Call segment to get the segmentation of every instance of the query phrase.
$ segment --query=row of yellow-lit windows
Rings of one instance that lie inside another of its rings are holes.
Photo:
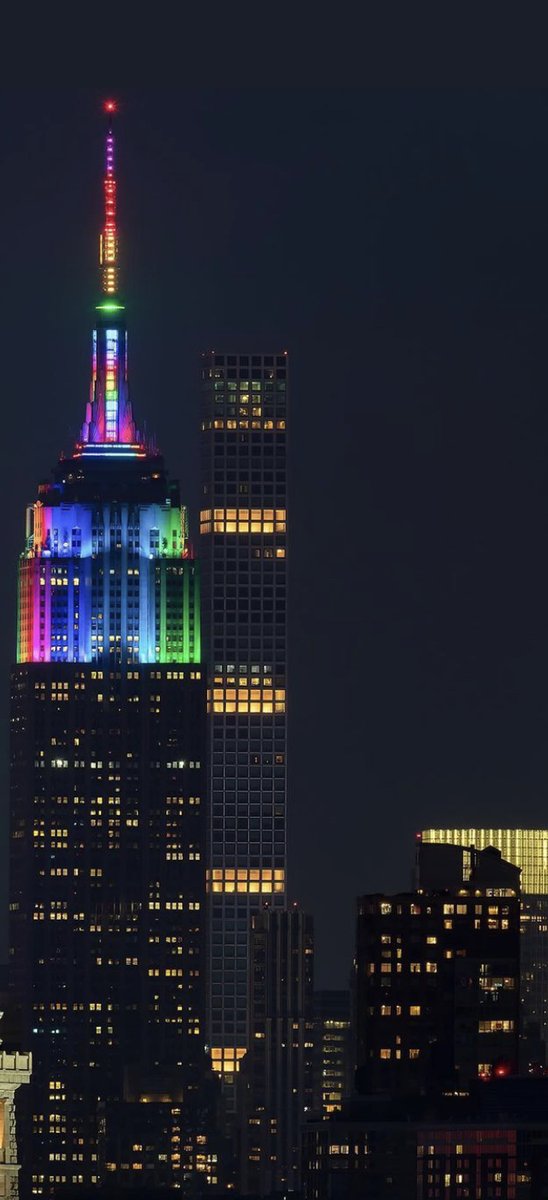
[[[272,869],[268,868],[258,869],[241,868],[237,869],[229,868],[225,869],[214,869],[208,873],[208,889],[215,893],[262,893],[283,892],[285,875],[283,869]]]
[[[218,713],[268,714],[285,712],[285,689],[255,688],[249,689],[245,688],[215,688],[208,693],[208,710]]]
[[[410,973],[421,973],[423,969],[427,973],[437,973],[438,969],[437,963],[431,962],[422,963],[420,962],[410,962],[409,967]],[[392,969],[392,962],[381,962],[380,967],[381,973],[386,974],[391,973]],[[376,971],[376,963],[368,963],[366,966],[366,974],[373,975]],[[398,972],[402,971],[402,965],[399,961],[396,966]],[[397,954],[401,954],[400,950]]]
[[[76,921],[86,922],[87,918],[83,912],[76,912],[69,914],[67,910],[68,901],[52,901],[49,907],[49,919],[66,920],[70,918]],[[166,901],[163,906],[159,901],[151,901],[148,905],[149,909],[159,909],[163,907],[167,910],[182,910],[186,908],[190,911],[200,911],[200,901],[189,901],[186,906],[183,900]],[[33,920],[46,920],[44,904],[36,905],[33,915]],[[108,925],[92,925],[88,926],[92,932],[96,931],[101,932],[102,929],[108,929]],[[90,875],[102,876],[102,869],[95,870],[91,868]],[[132,928],[128,925],[125,932],[132,932]],[[78,874],[79,870],[75,869],[74,874]]]
[[[270,419],[260,420],[256,419],[249,421],[249,419],[244,417],[238,421],[233,418],[225,420],[221,418],[217,418],[212,421],[205,421],[201,424],[203,430],[214,428],[215,429],[221,429],[226,428],[232,430],[237,428],[244,429],[264,429],[271,432],[274,428],[285,431],[286,425],[285,419],[280,419],[275,422]],[[252,411],[257,415],[255,409]]]
[[[243,673],[237,677],[234,673],[236,667],[231,663],[227,668],[227,673],[226,677],[220,674],[215,675],[213,681],[214,686],[226,684],[226,686],[236,686],[245,687],[251,684],[252,687],[261,686],[261,679],[258,673],[259,667],[254,665],[250,676],[244,673],[248,669],[242,666],[238,669]],[[272,687],[272,677],[265,673],[262,683],[262,687]],[[270,672],[271,667],[267,668]]]
[[[242,509],[232,508],[225,509],[221,508],[202,510],[200,514],[200,520],[216,520],[243,521],[247,522],[251,521],[262,521],[264,520],[273,521],[277,520],[282,521],[286,521],[286,510],[282,509],[240,508]]]
[[[238,533],[243,534],[265,534],[282,533],[286,533],[286,526],[285,522],[278,521],[273,523],[267,521],[235,522],[218,520],[212,523],[205,521],[200,524],[200,534],[208,534],[212,532],[218,534],[234,534]],[[286,557],[282,554],[277,554],[276,557]]]
[[[252,509],[242,508],[240,509],[214,509],[202,510],[200,514],[200,532],[205,533],[213,532],[220,533],[258,533],[271,534],[275,532],[284,533],[286,529],[286,509]]]
[[[510,1019],[492,1019],[488,1020],[479,1020],[479,1033],[504,1032],[512,1032],[514,1029],[514,1021]]]
[[[233,688],[219,688],[217,687],[213,689],[213,700],[216,701],[261,702],[274,702],[281,703],[285,701],[285,689],[274,689],[266,687],[249,688],[245,687]]]
[[[465,915],[472,912],[472,906],[464,903],[444,903],[443,908],[444,916]],[[488,916],[496,916],[502,913],[507,916],[509,912],[508,906],[492,905],[484,905],[475,903],[473,908],[476,915],[480,915],[487,910]],[[380,914],[384,916],[391,915],[394,910],[401,916],[404,906],[400,905],[395,906],[389,901],[382,901],[379,905]],[[411,916],[420,916],[423,911],[431,913],[431,905],[424,910],[420,904],[413,903],[408,907]]]
[[[379,1057],[383,1060],[390,1060],[393,1055],[395,1059],[401,1059],[402,1055],[401,1049],[392,1050],[391,1048],[381,1048],[379,1052]],[[417,1059],[420,1054],[420,1050],[417,1048],[410,1048],[408,1051],[408,1057],[411,1059]]]
[[[398,1004],[399,1005],[380,1005],[380,1015],[383,1016],[402,1016],[402,1006]],[[421,1005],[409,1005],[409,1016],[421,1016]],[[373,1015],[376,1009],[372,1008],[369,1010],[371,1015]]]

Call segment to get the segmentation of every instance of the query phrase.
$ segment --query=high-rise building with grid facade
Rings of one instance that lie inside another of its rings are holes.
[[[100,1125],[118,1104],[178,1095],[168,1114],[185,1104],[164,1173],[186,1193],[185,1161],[198,1161],[181,1139],[200,1086],[204,1054],[205,766],[205,682],[201,672],[197,565],[191,555],[177,483],[169,480],[161,456],[136,427],[128,394],[125,313],[117,288],[116,186],[112,126],[106,135],[105,224],[101,240],[102,292],[95,323],[91,390],[80,435],[69,457],[62,458],[27,510],[26,540],[19,562],[17,659],[11,683],[10,975],[23,1038],[33,1054],[32,1084],[21,1091],[22,1195],[48,1195],[101,1185]],[[103,1169],[118,1177],[123,1164],[108,1160]]]
[[[356,955],[356,1087],[361,1094],[384,1092],[393,1096],[428,1089],[467,1088],[473,1079],[516,1073],[518,1063],[519,1039],[519,868],[503,860],[495,848],[474,852],[468,864],[466,849],[453,848],[460,859],[460,871],[455,872],[457,857],[443,853],[450,847],[428,847],[420,865],[420,888],[412,893],[366,895],[358,900]],[[442,887],[443,867],[447,865],[447,887]],[[432,860],[439,858],[442,870]]]
[[[353,1086],[354,1064],[354,1043],[351,1016],[351,996],[349,990],[319,990],[314,993],[313,1048],[313,1112],[328,1119],[342,1108],[343,1103],[351,1093]]]
[[[419,835],[423,843],[449,844],[484,849],[490,845],[500,850],[505,858],[521,868],[521,1014],[522,1033],[526,1034],[530,1028],[538,1029],[541,1038],[548,1047],[548,829],[506,828],[428,828]]]
[[[209,352],[202,359],[202,508],[200,514],[200,552],[203,574],[202,622],[208,675],[210,778],[208,881],[210,900],[209,1010],[208,1023],[213,1066],[230,1084],[248,1044],[248,950],[251,916],[267,900],[275,907],[284,907],[286,884],[287,491],[286,459],[288,370],[286,354],[221,354]]]
[[[250,1044],[239,1078],[241,1166],[240,1187],[242,1195],[273,1196],[299,1191],[301,1175],[301,1128],[312,1107],[313,1085],[313,982],[314,948],[313,919],[293,905],[289,911],[281,912],[268,907],[253,915],[250,945]]]

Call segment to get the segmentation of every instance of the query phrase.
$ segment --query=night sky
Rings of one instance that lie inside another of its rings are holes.
[[[345,986],[352,957],[354,898],[360,892],[409,886],[415,830],[429,823],[546,825],[548,810],[548,92],[318,90],[140,90],[118,94],[118,170],[124,289],[128,308],[131,391],[137,418],[154,430],[195,520],[198,501],[200,351],[290,351],[292,370],[290,464],[290,894],[316,917],[319,985]],[[87,396],[91,331],[98,286],[96,255],[101,216],[102,124],[99,93],[79,90],[1,92],[3,132],[1,342],[4,519],[0,597],[3,794],[6,798],[8,672],[15,646],[15,565],[24,541],[24,506],[78,430]],[[5,799],[2,846],[8,836]]]

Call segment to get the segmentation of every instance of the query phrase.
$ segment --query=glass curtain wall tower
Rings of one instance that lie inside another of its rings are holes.
[[[224,355],[209,352],[202,359],[202,507],[200,522],[203,593],[204,654],[208,672],[208,737],[210,753],[210,815],[208,866],[210,930],[210,990],[208,1026],[213,1066],[230,1085],[248,1045],[248,993],[247,970],[251,916],[267,901],[276,908],[285,906],[286,872],[286,698],[287,676],[286,614],[287,523],[286,444],[288,371],[286,354]]]
[[[62,458],[27,510],[26,539],[19,566],[17,657],[11,681],[11,806],[10,969],[25,1041],[33,1053],[33,1078],[20,1122],[23,1141],[22,1193],[52,1195],[63,1187],[100,1185],[98,1111],[144,1091],[138,1079],[171,1070],[190,1104],[200,1074],[204,1040],[203,921],[205,886],[205,816],[204,811],[205,687],[200,666],[199,582],[177,484],[168,479],[162,457],[136,426],[128,391],[125,308],[119,293],[113,105],[108,103],[104,185],[105,219],[100,245],[101,287],[93,337],[91,390],[80,435],[70,456]],[[182,1179],[187,1150],[173,1141],[173,1180]]]

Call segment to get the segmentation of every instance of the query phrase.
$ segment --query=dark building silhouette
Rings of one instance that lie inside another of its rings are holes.
[[[548,830],[535,828],[480,828],[458,828],[426,829],[418,836],[424,845],[432,843],[442,845],[448,843],[466,848],[474,847],[479,850],[491,845],[499,849],[506,859],[521,868],[521,1004],[522,1038],[521,1055],[524,1068],[534,1068],[545,1061],[548,1038]]]
[[[317,1115],[322,1114],[327,1119],[342,1108],[342,1103],[352,1094],[354,1079],[354,1040],[351,1025],[351,998],[349,990],[320,990],[314,992],[313,1005],[313,1093],[312,1110]]]
[[[118,290],[114,139],[111,125],[106,135],[105,224],[101,240],[102,290],[94,332],[91,393],[80,435],[70,456],[62,459],[27,511],[26,539],[20,561],[17,664],[11,675],[11,789],[10,976],[22,1044],[33,1051],[33,1076],[21,1107],[22,1194],[51,1195],[62,1189],[96,1187],[101,1181],[98,1122],[107,1105],[123,1101],[129,1072],[184,1071],[184,1102],[190,1108],[199,1094],[204,1049],[205,753],[205,684],[201,670],[197,567],[192,558],[177,484],[168,479],[162,457],[136,427],[128,394],[125,312]],[[172,1177],[181,1179],[175,1156],[171,1159]]]
[[[202,510],[200,514],[200,551],[203,567],[203,630],[208,679],[210,774],[209,884],[210,902],[210,992],[208,1026],[213,1066],[227,1085],[228,1093],[248,1044],[248,944],[251,915],[267,900],[274,908],[285,906],[286,870],[286,705],[287,667],[286,580],[287,570],[287,491],[286,458],[288,375],[286,354],[220,354],[212,352],[202,355]]]
[[[479,852],[442,847],[424,847],[425,855],[419,866],[421,890],[389,896],[367,895],[358,901],[356,976],[357,1085],[360,1092],[399,1094],[442,1087],[466,1087],[474,1077],[517,1072],[519,1037],[519,869],[501,859],[500,851],[489,849]],[[441,891],[440,863],[445,866],[449,887]],[[426,886],[431,879],[436,889]]]
[[[330,1121],[309,1121],[303,1133],[304,1200],[475,1200],[540,1200],[545,1196],[548,1177],[548,1079],[498,1079],[487,1082],[476,1081],[469,1092],[427,1097],[366,1098],[347,1106]]]
[[[253,915],[250,948],[250,1042],[239,1083],[241,1114],[241,1190],[243,1195],[269,1196],[274,1193],[296,1190],[299,1186],[301,1171],[301,1126],[312,1105],[313,997],[313,919],[295,906],[285,912],[267,908]]]
[[[202,1078],[197,1085],[192,1065],[189,1073],[183,1068],[167,1068],[154,1072],[129,1071],[126,1076],[123,1099],[105,1102],[99,1106],[99,1134],[98,1141],[101,1188],[148,1190],[151,1186],[175,1189],[185,1196],[196,1197],[217,1192],[226,1156],[226,1147],[218,1133],[220,1122],[218,1081],[212,1077],[207,1084]]]

